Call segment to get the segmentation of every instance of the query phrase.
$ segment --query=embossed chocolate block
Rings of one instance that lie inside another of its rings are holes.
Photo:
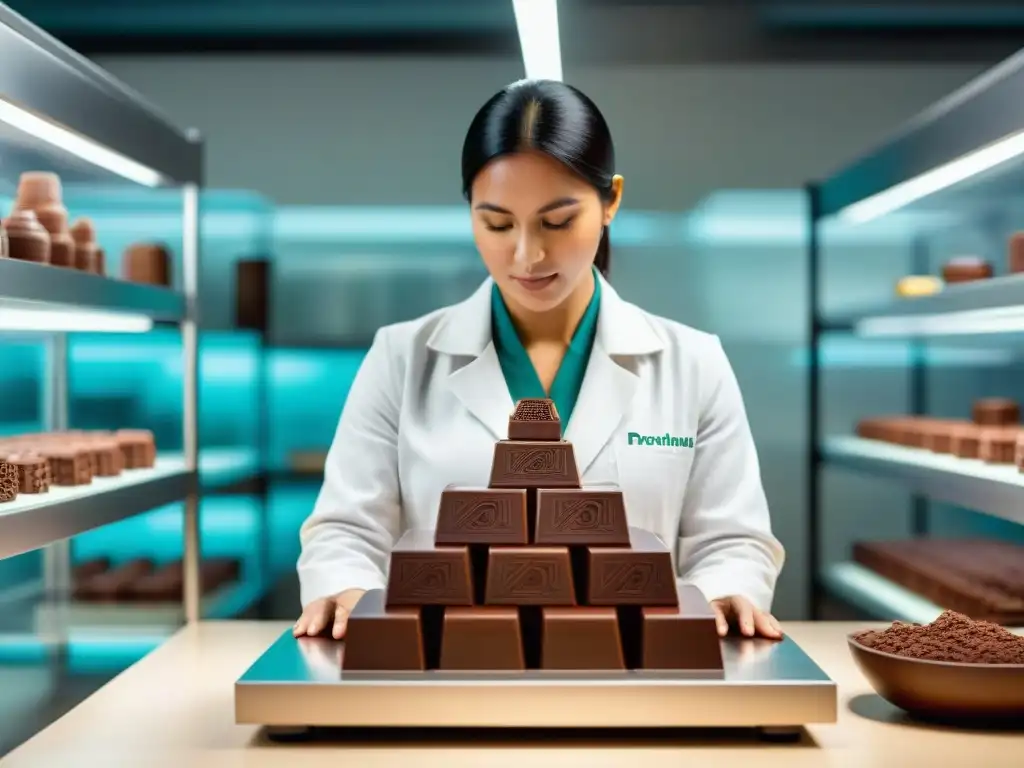
[[[623,493],[620,488],[584,488],[580,489],[538,489],[537,494],[537,511],[534,542],[539,545],[579,545],[628,547],[630,543]]]
[[[468,546],[435,546],[433,530],[412,529],[402,535],[392,552],[387,590],[387,606],[457,605],[473,605],[473,585],[470,554]]]
[[[529,540],[527,493],[526,489],[492,489],[449,486],[442,492],[435,534],[435,545],[498,544],[528,544]]]
[[[724,669],[720,639],[718,635],[714,613],[701,591],[690,584],[678,589],[678,607],[644,607],[640,609],[641,667],[646,670],[684,670],[719,671]]]
[[[514,411],[509,420],[507,434],[509,440],[540,441],[561,441],[561,422],[554,403],[552,399],[530,398],[525,398],[518,401]]]
[[[573,606],[577,603],[573,579],[570,555],[568,547],[515,547],[491,546],[489,553],[486,581],[485,603],[492,605],[550,605]]]
[[[439,668],[443,670],[497,670],[522,671],[526,668],[519,612],[515,607],[486,606],[446,608],[444,613]]]
[[[426,662],[424,630],[420,609],[414,608],[391,608],[386,605],[384,590],[370,590],[360,598],[348,619],[341,666],[343,671],[424,671],[427,666]]]
[[[519,441],[508,440],[495,443],[489,488],[580,488],[580,480],[573,445],[565,441]]]
[[[617,613],[614,608],[589,607],[543,607],[542,612],[541,637],[541,668],[552,670],[620,670],[625,668],[624,656],[620,635]]]
[[[587,546],[576,560],[582,573],[580,578],[586,580],[586,604],[599,606],[643,605],[648,606],[676,606],[678,600],[670,550],[656,535],[643,529],[629,528],[630,544],[626,547]]]

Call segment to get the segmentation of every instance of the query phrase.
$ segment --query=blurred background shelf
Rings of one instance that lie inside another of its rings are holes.
[[[942,613],[942,608],[854,562],[839,562],[828,566],[823,572],[821,577],[824,587],[832,596],[844,601],[878,621],[901,621],[917,623],[929,623]]]
[[[3,258],[0,262],[0,314],[7,308],[27,306],[38,308],[87,310],[140,315],[160,322],[178,322],[185,318],[185,301],[183,295],[168,288],[139,284],[73,270]]]
[[[850,436],[830,438],[823,443],[823,458],[837,466],[886,477],[901,482],[912,490],[928,497],[999,517],[1015,523],[1024,523],[1024,474],[1015,465],[995,465],[976,460],[972,460]]]

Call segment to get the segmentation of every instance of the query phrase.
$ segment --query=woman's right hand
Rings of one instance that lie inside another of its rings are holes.
[[[336,595],[314,601],[307,606],[293,628],[294,637],[309,636],[316,636],[331,626],[331,636],[338,640],[344,637],[348,617],[365,591],[361,589],[350,589]]]

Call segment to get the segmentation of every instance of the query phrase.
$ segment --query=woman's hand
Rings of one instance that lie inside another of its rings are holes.
[[[781,639],[783,635],[781,628],[778,622],[773,616],[758,609],[746,598],[739,596],[732,596],[714,600],[710,603],[715,613],[718,632],[721,637],[727,636],[730,626],[737,627],[743,636],[752,637],[756,635],[773,639]]]
[[[314,601],[307,606],[293,628],[293,635],[298,638],[304,635],[313,636],[317,635],[327,628],[331,626],[331,635],[336,639],[340,639],[344,636],[348,618],[356,604],[366,591],[361,589],[350,589],[336,595]]]

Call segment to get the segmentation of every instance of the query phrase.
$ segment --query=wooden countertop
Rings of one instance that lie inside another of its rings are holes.
[[[839,685],[839,722],[834,725],[809,727],[802,744],[772,744],[737,735],[602,737],[545,737],[459,741],[454,738],[343,741],[285,744],[267,741],[256,727],[234,724],[234,682],[289,625],[279,622],[205,622],[185,629],[0,762],[2,766],[46,767],[87,764],[112,768],[232,768],[343,766],[370,768],[410,765],[410,760],[431,768],[472,768],[499,766],[614,766],[739,766],[742,760],[757,768],[843,767],[974,766],[997,768],[1024,765],[1024,733],[966,731],[909,723],[899,711],[875,696],[854,665],[845,643],[846,633],[863,626],[840,623],[791,623],[784,629]]]

